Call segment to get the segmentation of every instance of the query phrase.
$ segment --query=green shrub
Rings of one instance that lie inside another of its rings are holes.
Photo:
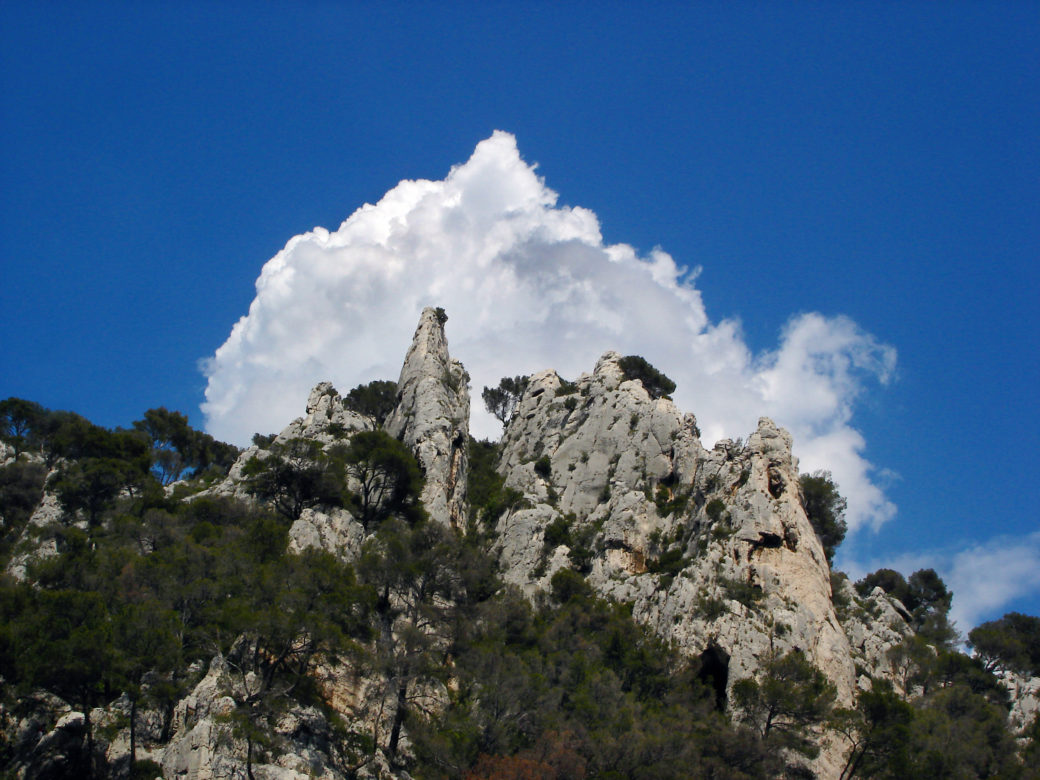
[[[673,547],[663,552],[659,557],[653,559],[649,559],[646,564],[648,572],[653,573],[673,576],[686,567],[688,562],[684,555],[684,551],[682,547]]]
[[[723,599],[715,597],[710,597],[703,593],[697,597],[695,604],[695,612],[703,619],[711,621],[723,617],[728,611]]]
[[[568,569],[560,569],[553,576],[550,581],[552,598],[559,604],[565,604],[574,599],[587,599],[592,597],[592,589],[582,576],[576,572]]]
[[[840,612],[846,609],[850,606],[850,600],[844,588],[844,584],[848,579],[844,573],[832,571],[830,575],[830,582],[832,590],[832,601],[836,609]]]
[[[568,557],[573,567],[582,574],[586,574],[591,570],[594,553],[593,546],[593,541],[599,529],[599,525],[587,525],[572,530],[569,544],[571,548]]]
[[[544,455],[534,462],[534,472],[544,479],[550,479],[552,474],[551,460],[548,455]]]
[[[570,533],[571,522],[576,518],[571,512],[570,514],[558,517],[548,524],[543,531],[543,548],[547,551],[554,549],[561,545],[569,545],[571,540]]]
[[[566,380],[561,377],[560,380],[560,385],[555,394],[557,397],[570,395],[575,393],[578,391],[578,387],[577,383]]]
[[[749,608],[754,608],[759,600],[761,600],[764,594],[760,586],[738,580],[723,577],[719,579],[719,583],[723,591],[727,598],[734,600]]]
[[[705,508],[705,511],[712,523],[719,523],[725,513],[726,505],[721,499],[716,498],[709,501]]]
[[[713,540],[720,541],[729,538],[734,534],[735,530],[721,523],[711,529],[711,536]]]
[[[261,434],[257,432],[252,435],[252,444],[261,449],[268,449],[278,435],[273,433],[269,434]]]
[[[676,388],[676,383],[659,371],[641,356],[631,355],[620,359],[619,364],[626,380],[638,380],[654,400],[663,397],[667,398]]]
[[[660,517],[666,517],[672,514],[681,514],[686,508],[688,503],[689,495],[686,491],[679,492],[679,491],[674,492],[669,488],[663,484],[658,486],[654,500]]]

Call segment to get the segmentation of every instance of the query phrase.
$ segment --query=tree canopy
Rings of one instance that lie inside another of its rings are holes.
[[[107,430],[72,412],[49,410],[34,402],[9,397],[0,403],[0,439],[14,447],[16,454],[29,451],[41,453],[49,466],[63,460],[79,460],[87,458],[108,462],[107,471],[126,470],[132,464],[134,470],[150,470],[164,486],[190,475],[200,475],[210,469],[213,477],[225,475],[239,454],[238,448],[215,440],[209,435],[191,428],[185,415],[161,407],[147,410],[142,419],[134,422],[132,429]],[[111,461],[122,461],[123,465],[117,468]]]
[[[152,471],[164,486],[189,475],[200,475],[212,468],[220,475],[225,475],[239,454],[238,448],[218,441],[206,433],[192,429],[185,414],[161,407],[145,411],[144,418],[133,423],[134,428],[147,436],[152,448]]]
[[[422,516],[423,511],[419,502],[423,481],[422,473],[414,457],[401,442],[381,430],[357,432],[346,446],[340,445],[332,451],[332,458],[343,465],[351,487],[349,505],[366,530],[391,515],[397,515],[414,522]]]
[[[983,623],[971,630],[968,635],[968,644],[989,671],[1010,671],[1030,677],[1040,677],[1040,618],[1016,612],[1008,612],[1000,619]]]
[[[397,401],[397,383],[389,380],[377,380],[364,384],[360,384],[349,391],[343,401],[345,408],[373,418],[378,425],[382,425],[386,418],[395,408]]]
[[[346,499],[343,483],[330,468],[330,460],[318,442],[300,437],[283,442],[274,442],[265,453],[252,456],[241,471],[246,478],[246,489],[259,499],[270,502],[275,510],[291,521],[298,519],[305,508],[317,506],[342,506]]]
[[[485,386],[482,392],[482,398],[487,410],[497,418],[504,426],[509,423],[529,382],[529,376],[517,376],[515,377],[503,377],[497,387],[493,388]]]
[[[748,678],[737,681],[733,687],[735,702],[745,722],[753,726],[766,742],[813,758],[819,751],[810,730],[822,723],[830,716],[836,697],[836,689],[819,670],[810,663],[802,652],[795,650],[782,655],[774,654],[764,664],[760,679]]]
[[[17,454],[28,448],[38,446],[48,414],[44,408],[37,403],[12,397],[0,402],[0,439],[12,446]]]

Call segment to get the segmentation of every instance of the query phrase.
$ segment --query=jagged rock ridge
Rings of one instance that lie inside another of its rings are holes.
[[[860,600],[845,579],[833,584],[826,556],[802,506],[790,434],[763,417],[746,442],[723,440],[709,450],[701,444],[695,416],[681,413],[669,398],[654,398],[640,381],[626,378],[619,354],[608,351],[591,372],[569,383],[550,370],[532,376],[502,439],[498,470],[521,497],[497,519],[495,548],[503,578],[531,596],[548,589],[552,575],[563,567],[579,569],[597,593],[632,606],[632,614],[691,658],[698,658],[724,706],[736,680],[755,676],[769,658],[798,648],[836,685],[840,703],[848,705],[871,678],[886,677],[898,683],[888,663],[887,651],[911,634],[904,611],[879,589]],[[422,502],[435,522],[461,530],[465,528],[469,394],[467,372],[449,353],[442,310],[424,309],[401,371],[396,405],[383,426],[412,452],[426,474]],[[165,777],[230,777],[242,775],[241,751],[220,721],[229,710],[227,660],[217,656],[175,709],[170,740],[145,755],[161,763]],[[340,777],[329,758],[333,740],[325,716],[310,707],[293,707],[277,727],[293,747],[274,762],[254,768],[259,778]],[[306,438],[328,449],[360,432],[379,428],[376,420],[349,410],[331,384],[323,381],[309,394],[304,414],[274,438],[279,445]],[[347,508],[306,508],[289,530],[292,549],[321,548],[349,560],[358,557],[367,532]],[[324,667],[322,682],[339,712],[359,718],[370,687],[362,675]],[[226,480],[206,492],[249,498],[244,468],[253,457],[266,457],[264,448],[252,447],[242,453]],[[1013,716],[1020,725],[1036,712],[1036,679],[1009,681],[1020,693]],[[64,713],[40,744],[56,745],[82,727],[82,714]],[[812,767],[822,777],[838,776],[843,745],[834,741]],[[53,495],[46,495],[29,525],[44,525],[62,512]],[[381,755],[359,775],[397,778]],[[126,739],[120,735],[108,745],[110,762],[125,757]],[[91,715],[94,722],[115,722],[120,704]],[[12,572],[24,574],[24,556],[11,561]]]
[[[797,463],[791,454],[791,437],[765,417],[744,446],[723,440],[709,452],[700,445],[694,416],[681,414],[668,398],[653,399],[638,381],[625,380],[616,352],[605,354],[591,375],[582,375],[572,390],[553,371],[534,375],[504,436],[501,466],[510,487],[520,490],[532,506],[505,513],[498,526],[505,577],[530,591],[545,587],[554,571],[567,563],[566,550],[545,550],[542,541],[546,525],[571,514],[572,535],[592,531],[585,543],[594,549],[588,580],[604,595],[634,604],[634,614],[694,656],[713,645],[728,654],[732,680],[753,673],[765,653],[798,646],[835,682],[844,700],[851,700],[854,681],[849,645],[832,606],[828,565],[799,500]],[[655,560],[681,550],[682,566],[667,574],[649,572]],[[725,614],[705,616],[705,599],[722,599]],[[552,464],[548,475],[535,469],[539,457]],[[728,593],[738,589],[745,603]]]

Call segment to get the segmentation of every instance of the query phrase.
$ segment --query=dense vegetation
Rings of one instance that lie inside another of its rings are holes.
[[[24,581],[0,575],[0,766],[24,754],[16,723],[45,709],[46,693],[87,714],[81,746],[66,753],[65,776],[155,776],[155,765],[135,759],[139,724],[152,723],[146,739],[160,743],[170,738],[174,706],[197,683],[215,656],[226,664],[231,709],[222,721],[241,742],[247,768],[287,748],[288,736],[277,728],[287,712],[306,706],[321,714],[329,760],[350,777],[378,751],[417,778],[760,778],[805,774],[800,762],[816,753],[820,728],[834,728],[853,744],[843,777],[1034,777],[1035,725],[1021,757],[1005,725],[1008,701],[993,672],[1008,669],[1036,674],[1038,619],[1013,613],[973,631],[974,659],[955,651],[948,621],[949,593],[934,572],[872,574],[856,587],[866,594],[877,584],[899,599],[919,632],[892,654],[908,696],[879,681],[848,710],[836,707],[834,689],[798,651],[766,659],[761,676],[735,683],[732,720],[712,655],[688,659],[633,621],[629,607],[597,598],[583,577],[581,561],[553,576],[551,592],[533,604],[500,580],[491,551],[493,519],[522,499],[495,473],[496,444],[469,441],[471,515],[464,534],[428,520],[419,500],[422,476],[409,451],[382,431],[355,435],[323,449],[308,440],[270,441],[242,472],[252,501],[202,492],[229,468],[234,450],[190,429],[179,414],[154,409],[127,431],[106,431],[71,413],[52,412],[12,399],[4,404],[1,435],[20,455],[0,468],[3,570],[27,547],[50,547],[55,554],[27,563]],[[359,554],[349,563],[323,551],[292,552],[288,528],[309,508],[348,507],[367,532]],[[345,667],[365,676],[386,716],[346,720],[334,710],[320,670]],[[102,756],[90,709],[117,703],[117,725],[130,726],[131,759],[113,767]],[[58,497],[61,510],[50,523],[26,530],[28,517],[46,490]],[[840,497],[822,485],[823,505],[840,520]],[[172,473],[186,480],[163,490]]]

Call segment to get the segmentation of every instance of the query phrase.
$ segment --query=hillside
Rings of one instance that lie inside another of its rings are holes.
[[[830,568],[843,504],[826,474],[801,475],[788,433],[765,417],[745,440],[702,445],[696,419],[669,400],[670,380],[639,357],[605,353],[589,373],[568,381],[551,370],[508,381],[489,394],[506,426],[499,443],[469,437],[470,376],[449,354],[442,309],[424,310],[397,382],[372,383],[342,395],[327,382],[311,391],[302,418],[241,452],[193,430],[179,414],[152,409],[132,429],[110,431],[15,398],[4,402],[0,478],[3,524],[0,650],[2,757],[10,777],[333,778],[1037,777],[1040,619],[1013,614],[972,631],[973,656],[964,655],[946,618],[952,596],[934,572],[876,572],[855,585]]]

